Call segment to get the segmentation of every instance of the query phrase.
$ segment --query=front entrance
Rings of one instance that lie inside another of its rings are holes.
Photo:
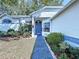
[[[42,22],[39,20],[38,19],[35,23],[35,35],[42,34]]]

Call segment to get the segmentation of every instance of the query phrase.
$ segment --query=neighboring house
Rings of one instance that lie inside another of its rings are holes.
[[[0,17],[0,31],[7,31],[9,29],[15,29],[13,30],[18,31],[20,24],[20,23],[23,24],[27,23],[28,25],[31,21],[31,18],[28,16],[21,16],[23,15],[15,16],[10,16],[6,14],[2,14]]]
[[[1,14],[0,17],[0,31],[7,31],[10,27],[11,29],[11,25],[12,21],[11,22],[12,19],[9,15],[5,14]]]
[[[52,27],[51,22],[50,18],[51,18],[59,12],[57,11],[59,11],[64,7],[62,6],[47,6],[43,7],[43,8],[32,13],[30,15],[32,18],[32,35],[33,37],[37,35],[39,33],[40,33],[45,36],[51,32],[51,25]]]
[[[31,17],[30,16],[22,15],[15,15],[10,17],[12,18],[15,23],[16,21],[16,20],[21,23],[23,24],[27,23],[25,24],[30,24],[31,22]]]

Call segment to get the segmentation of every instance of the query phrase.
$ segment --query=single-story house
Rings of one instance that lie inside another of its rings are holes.
[[[43,35],[44,36],[45,36],[51,32],[51,25],[52,27],[51,23],[51,19],[49,18],[51,18],[60,11],[63,7],[64,6],[47,6],[43,7],[43,8],[32,13],[30,15],[32,18],[32,37],[36,37],[38,33]]]
[[[44,8],[33,13],[32,14],[32,36],[34,37],[38,34],[42,34],[44,36],[48,35],[50,33],[55,32],[59,32],[64,34],[65,43],[66,42],[67,42],[71,44],[72,46],[76,45],[75,46],[79,47],[79,26],[78,28],[79,24],[79,19],[78,21],[79,17],[79,12],[78,14],[79,10],[79,0],[71,0],[67,5],[62,8],[61,6],[56,7],[58,6],[54,7],[44,7]],[[75,43],[77,44],[72,44]]]
[[[9,29],[15,29],[13,30],[18,31],[20,24],[21,23],[22,24],[26,24],[24,23],[28,24],[32,21],[31,20],[30,16],[18,15],[20,16],[12,16],[8,15],[5,13],[3,14],[1,14],[0,17],[0,31],[7,31]]]

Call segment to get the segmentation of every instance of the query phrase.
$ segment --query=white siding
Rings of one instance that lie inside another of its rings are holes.
[[[11,16],[7,16],[7,15],[1,18],[3,19],[0,19],[0,31],[8,31],[8,29],[15,29],[13,30],[18,31],[19,27],[19,18],[21,21],[20,22],[23,24],[27,22],[27,25],[29,21],[30,23],[31,19],[29,16],[29,18],[27,17],[16,17],[18,18],[14,17],[16,18],[11,18]],[[2,22],[4,19],[8,19],[12,21],[12,23],[8,24],[2,24]]]
[[[61,13],[63,14],[61,14],[55,18],[52,22],[52,32],[60,32],[65,34],[66,35],[73,37],[79,38],[79,0],[76,1],[78,2],[76,2],[66,10],[63,12]]]

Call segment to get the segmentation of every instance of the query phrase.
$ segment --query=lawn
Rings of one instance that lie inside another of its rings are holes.
[[[22,38],[20,40],[16,40],[8,41],[4,41],[0,40],[0,59],[30,59],[34,45],[35,41],[33,38],[28,39]]]

